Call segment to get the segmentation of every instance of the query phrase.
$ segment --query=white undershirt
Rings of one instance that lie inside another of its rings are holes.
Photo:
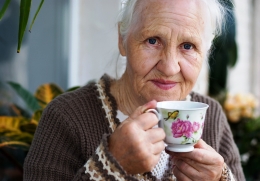
[[[119,110],[117,110],[117,118],[118,118],[120,122],[123,122],[126,118],[127,120],[128,116],[124,114],[122,114],[124,113]]]

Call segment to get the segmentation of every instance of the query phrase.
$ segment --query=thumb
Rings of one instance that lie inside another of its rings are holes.
[[[156,107],[157,103],[157,101],[153,100],[151,101],[150,101],[147,103],[143,105],[138,107],[130,116],[133,120],[134,119],[141,115],[142,114],[148,109],[151,109]]]
[[[205,142],[205,141],[201,139],[196,143],[198,144],[194,145],[194,148],[205,149],[206,150],[213,151],[214,149]]]

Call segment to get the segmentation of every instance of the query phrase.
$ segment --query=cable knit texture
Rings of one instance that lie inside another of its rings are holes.
[[[110,82],[115,81],[105,74],[100,81],[104,91],[104,95],[99,95],[98,87],[94,81],[89,84],[74,91],[62,94],[53,100],[45,109],[34,136],[34,139],[24,164],[24,180],[46,180],[50,181],[81,180],[157,180],[155,176],[150,172],[138,175],[128,175],[108,151],[108,145],[107,140],[113,131],[120,123],[116,117],[117,111],[117,105],[115,99],[110,93]],[[220,105],[214,99],[191,92],[191,101],[203,102],[209,104],[209,108],[207,111],[202,139],[223,156],[226,163],[232,172],[237,181],[244,181],[245,179],[241,167],[238,150],[232,138],[232,134],[225,116]],[[162,180],[174,180],[171,170],[166,170],[166,177]],[[106,102],[107,108],[104,108],[101,97]],[[109,119],[113,120],[114,126],[111,127],[111,123]],[[105,112],[110,109],[109,113]]]

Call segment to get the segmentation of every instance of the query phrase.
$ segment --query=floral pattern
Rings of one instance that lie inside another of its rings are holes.
[[[178,118],[177,121],[173,122],[171,127],[173,136],[176,138],[183,137],[183,136],[187,138],[192,138],[192,135],[198,131],[200,127],[200,123],[196,122],[193,122],[193,124],[188,120],[182,120]]]
[[[191,138],[193,130],[192,127],[192,125],[190,121],[184,121],[178,118],[177,121],[173,122],[171,127],[173,136],[176,138],[178,138],[184,136],[188,138]]]
[[[200,128],[200,124],[197,122],[193,122],[193,127],[192,125],[193,132],[197,132]]]
[[[163,115],[163,119],[161,119],[161,125],[159,126],[163,127],[166,134],[165,142],[171,144],[195,144],[200,139],[203,132],[204,123],[204,119],[206,111],[206,110],[197,111],[183,110],[182,111],[178,110],[170,110],[164,109],[166,110],[161,110],[161,114]]]

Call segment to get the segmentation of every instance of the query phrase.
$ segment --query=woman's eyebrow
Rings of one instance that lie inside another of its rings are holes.
[[[202,34],[200,34],[190,30],[189,31],[185,31],[185,30],[181,32],[180,36],[178,36],[178,41],[189,42],[199,44],[203,43],[202,42],[203,38]]]
[[[151,36],[156,37],[164,37],[171,36],[170,33],[170,31],[165,28],[160,27],[160,28],[157,27],[155,28],[151,26],[150,26],[146,28],[141,30],[140,33],[142,37],[147,37]]]

